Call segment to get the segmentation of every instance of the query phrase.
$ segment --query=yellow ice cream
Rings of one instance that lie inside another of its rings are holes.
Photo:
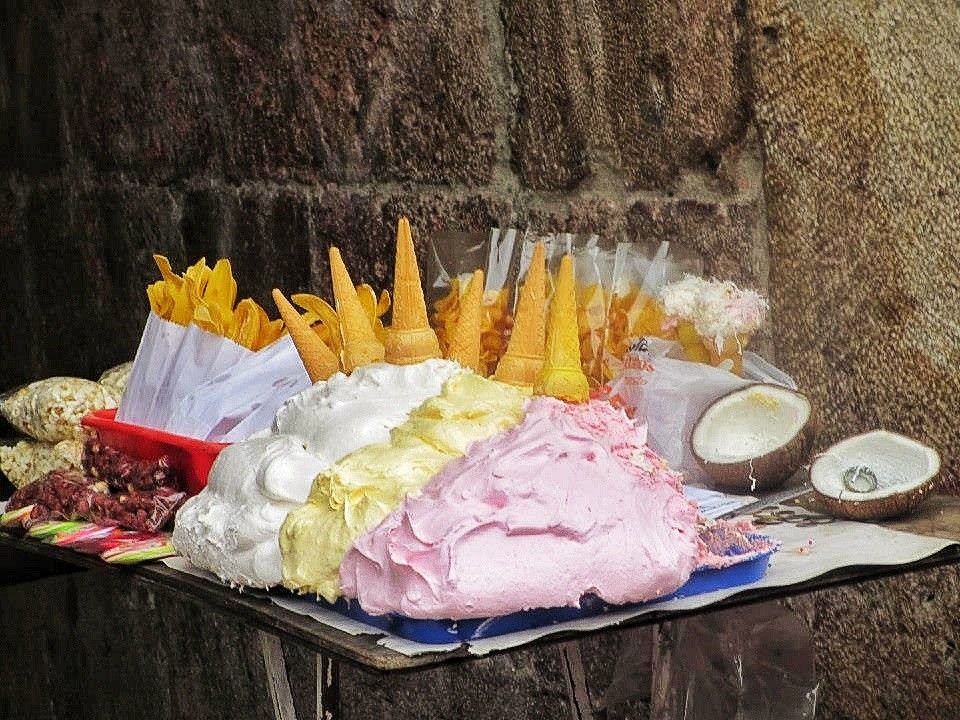
[[[306,503],[288,514],[280,530],[283,585],[301,592],[316,592],[332,602],[340,595],[339,568],[341,561],[356,539],[383,520],[407,494],[416,494],[449,461],[464,454],[472,443],[517,425],[523,419],[523,406],[529,395],[529,390],[486,379],[471,373],[455,375],[446,383],[441,394],[429,399],[412,413],[407,421],[392,430],[390,442],[366,446],[346,456],[315,479]]]

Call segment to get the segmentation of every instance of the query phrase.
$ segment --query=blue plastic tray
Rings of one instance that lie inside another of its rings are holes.
[[[721,569],[704,569],[695,571],[685,584],[671,594],[647,602],[619,605],[611,605],[592,595],[584,596],[579,607],[571,607],[527,610],[497,617],[460,620],[433,620],[415,619],[398,615],[371,615],[365,612],[355,600],[338,599],[334,604],[318,598],[319,603],[346,616],[403,638],[427,644],[442,644],[475,640],[597,615],[614,610],[637,608],[649,603],[691,596],[752,583],[764,576],[769,563],[772,550],[755,557]]]

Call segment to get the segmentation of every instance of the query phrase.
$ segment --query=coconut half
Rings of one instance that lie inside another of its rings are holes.
[[[776,489],[801,468],[808,458],[814,438],[813,408],[808,398],[802,394],[779,385],[769,384],[754,384],[734,391],[715,400],[704,412],[695,424],[691,437],[691,449],[715,488],[723,491],[744,493]]]
[[[906,514],[915,509],[928,495],[940,470],[940,457],[936,450],[908,437],[885,430],[876,430],[844,439],[829,448],[813,462],[809,473],[817,505],[836,517],[858,520],[878,520]]]

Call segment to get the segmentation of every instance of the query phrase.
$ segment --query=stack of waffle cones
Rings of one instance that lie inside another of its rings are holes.
[[[517,306],[512,333],[505,353],[498,363],[494,376],[499,381],[523,387],[533,387],[543,368],[544,360],[546,327],[545,306],[546,277],[543,244],[537,244],[522,288]]]
[[[393,307],[393,319],[385,340],[385,358],[387,362],[404,365],[417,363],[442,356],[436,332],[430,327],[408,218],[401,217],[398,225],[396,250]]]
[[[274,299],[312,382],[326,379],[340,368],[347,373],[363,365],[385,361],[397,364],[411,364],[441,356],[436,333],[430,328],[408,220],[402,217],[398,226],[395,273],[393,322],[383,344],[378,340],[337,248],[330,248],[330,263],[336,307],[343,343],[339,360],[278,289],[273,291]],[[582,402],[589,398],[588,382],[581,365],[572,256],[567,255],[562,259],[546,327],[544,319],[546,278],[543,246],[537,245],[519,298],[513,331],[505,354],[497,366],[495,378],[503,382],[534,389],[537,394],[550,395],[569,402]],[[481,374],[481,321],[484,280],[483,270],[475,270],[461,300],[461,310],[447,349],[447,358]]]
[[[461,307],[459,317],[450,339],[446,355],[448,359],[455,361],[479,374],[484,374],[480,355],[482,302],[484,289],[484,271],[476,270],[471,277],[465,292],[461,299]]]
[[[572,255],[565,255],[562,259],[555,289],[550,305],[549,319],[546,334],[546,353],[543,368],[534,386],[534,393],[542,395],[549,395],[568,402],[585,402],[589,397],[589,384],[581,366],[575,283]]]
[[[325,380],[340,368],[347,373],[363,365],[385,361],[395,364],[414,364],[428,359],[442,357],[437,337],[429,322],[412,237],[409,220],[402,216],[398,224],[395,269],[393,321],[382,344],[378,339],[369,318],[366,314],[338,249],[334,247],[329,251],[333,290],[342,343],[341,357],[337,357],[278,289],[273,291],[274,300],[312,381]]]

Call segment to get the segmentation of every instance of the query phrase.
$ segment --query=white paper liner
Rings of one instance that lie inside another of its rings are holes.
[[[128,383],[119,404],[116,421],[162,430],[174,434],[212,442],[234,442],[270,426],[275,412],[286,399],[309,386],[310,381],[290,337],[286,336],[256,353],[229,339],[204,330],[195,325],[181,326],[151,313],[147,320]]]

